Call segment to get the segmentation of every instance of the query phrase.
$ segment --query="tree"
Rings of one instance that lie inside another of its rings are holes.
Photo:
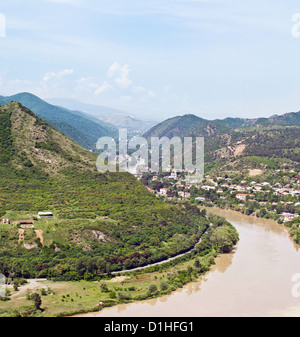
[[[100,287],[100,291],[103,292],[107,293],[108,291],[109,293],[109,290],[107,286],[107,284],[103,283],[101,283]]]
[[[150,285],[148,290],[150,294],[155,293],[157,290],[157,286],[153,284]]]
[[[234,228],[231,227],[226,225],[227,226],[221,226],[215,229],[213,233],[210,238],[210,240],[221,253],[226,253],[230,252],[233,246],[238,240],[238,235]]]
[[[35,310],[41,310],[41,306],[40,308],[42,302],[41,297],[38,293],[33,293],[31,296],[32,301],[33,299],[34,305]]]
[[[188,275],[190,276],[192,274],[193,270],[194,269],[190,266],[188,266],[187,271]]]
[[[201,265],[200,262],[198,258],[196,258],[194,262],[194,267],[198,269],[202,266]]]
[[[15,279],[13,282],[13,287],[15,291],[18,291],[19,284],[18,280]]]
[[[160,283],[160,287],[161,291],[164,291],[168,289],[168,282],[167,281],[163,281]]]

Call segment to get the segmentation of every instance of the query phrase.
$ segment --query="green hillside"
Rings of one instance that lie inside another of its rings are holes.
[[[0,164],[0,216],[9,219],[10,224],[0,224],[0,272],[8,276],[12,274],[16,277],[51,277],[56,279],[69,280],[88,278],[110,271],[133,267],[160,260],[192,247],[208,224],[206,219],[201,217],[196,207],[169,205],[158,199],[151,193],[129,173],[100,173],[96,171],[96,155],[84,149],[46,123],[17,101],[0,107],[0,119],[1,123],[0,136],[1,159]],[[20,225],[19,220],[34,220],[34,228]],[[53,212],[53,218],[38,218],[38,212]]]
[[[115,136],[117,133],[117,128],[112,125],[108,124],[82,113],[77,111],[73,111],[53,105],[49,104],[33,94],[27,93],[20,93],[15,95],[5,97],[0,95],[0,105],[6,104],[12,101],[17,101],[31,110],[38,116],[64,134],[74,140],[80,145],[88,149],[95,149],[95,144],[100,137],[107,136]]]

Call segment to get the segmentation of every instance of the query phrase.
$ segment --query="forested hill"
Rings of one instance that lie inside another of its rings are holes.
[[[67,280],[77,280],[83,278],[92,278],[99,274],[124,268],[135,267],[160,260],[191,248],[208,225],[208,220],[201,216],[197,207],[186,204],[185,208],[163,202],[151,193],[130,173],[101,173],[96,170],[96,155],[83,148],[56,130],[18,102],[12,102],[0,107],[0,219],[9,219],[9,224],[0,223],[0,272],[8,277],[13,270],[15,277],[46,277]],[[38,212],[52,212],[53,217],[44,219],[38,217]],[[20,221],[33,221],[33,228],[21,226]]]
[[[300,112],[290,112],[292,113],[287,113],[280,116],[272,116],[268,118],[242,119],[244,118],[230,118],[210,120],[201,118],[192,114],[189,114],[181,116],[177,116],[166,120],[156,125],[143,135],[147,138],[153,136],[160,137],[164,136],[170,138],[174,136],[184,137],[189,136],[213,136],[219,134],[229,133],[233,129],[247,129],[255,126],[257,129],[276,126],[300,126]]]
[[[278,116],[273,116],[269,118],[244,119],[240,118],[228,118],[221,120],[209,120],[190,115],[178,116],[167,120],[155,126],[147,132],[144,136],[149,139],[153,136],[171,138],[175,136],[182,137],[204,137],[205,141],[205,159],[206,169],[209,169],[233,162],[237,159],[243,157],[256,156],[274,158],[275,160],[289,160],[298,164],[300,161],[300,112],[293,112]]]
[[[95,149],[96,142],[100,137],[107,136],[115,136],[117,133],[117,128],[109,123],[105,123],[93,117],[78,111],[73,111],[50,104],[30,93],[21,93],[11,96],[0,96],[0,105],[6,104],[12,101],[17,101],[28,108],[45,121],[75,141],[84,148],[91,149]]]
[[[38,117],[30,110],[18,102],[12,102],[0,107],[1,130],[0,133],[0,147],[1,151],[0,158],[0,164],[10,168],[15,168],[24,174],[38,174],[47,176],[57,174],[63,170],[88,170],[95,171],[95,167],[96,155],[84,149],[72,140],[56,130],[51,126]]]

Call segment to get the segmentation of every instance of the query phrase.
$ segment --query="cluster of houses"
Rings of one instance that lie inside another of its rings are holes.
[[[279,196],[287,196],[300,197],[300,192],[299,187],[300,173],[294,178],[297,178],[295,184],[292,183],[284,185],[277,182],[275,184],[271,184],[268,182],[260,182],[243,180],[238,184],[233,183],[233,179],[226,177],[218,177],[213,179],[208,176],[202,182],[195,184],[190,184],[181,180],[181,176],[179,176],[177,172],[172,172],[171,174],[163,177],[157,175],[152,177],[152,181],[168,182],[165,186],[156,191],[148,187],[151,192],[156,193],[158,197],[171,200],[175,196],[180,199],[188,198],[192,197],[189,191],[192,185],[199,189],[206,191],[211,191],[218,194],[223,200],[225,197],[221,195],[226,192],[234,193],[235,197],[241,203],[247,201],[245,200],[255,201],[255,196],[257,192],[270,193]],[[295,217],[299,217],[299,214],[287,213],[282,213],[281,217],[283,221],[289,221]],[[286,202],[280,201],[285,205],[299,206],[300,202],[294,202],[290,201]],[[205,202],[205,196],[199,196],[194,199],[199,202]],[[259,201],[260,204],[267,204],[263,201]],[[278,204],[273,202],[273,206]]]
[[[245,202],[246,200],[255,201],[255,193],[260,192],[269,193],[273,193],[278,196],[287,196],[300,197],[300,190],[295,188],[292,184],[283,185],[279,183],[276,183],[272,185],[268,182],[259,183],[255,181],[251,181],[248,185],[245,180],[238,184],[232,184],[232,179],[229,178],[217,177],[217,181],[220,180],[226,182],[219,185],[218,183],[211,179],[209,180],[212,185],[205,185],[201,186],[202,189],[207,190],[214,190],[220,194],[224,193],[225,189],[230,190],[230,193],[235,193],[235,197],[241,202]],[[282,213],[280,217],[283,222],[290,221],[299,216],[299,214],[295,213]],[[281,201],[284,205],[300,206],[300,202],[295,202],[289,201],[285,202]],[[205,201],[205,198],[195,198],[201,201]],[[260,204],[267,204],[263,201],[259,201]],[[297,177],[300,181],[300,172]],[[278,204],[274,202],[272,205],[275,206]],[[236,193],[237,192],[243,192],[241,193]],[[298,188],[300,186],[296,185]]]

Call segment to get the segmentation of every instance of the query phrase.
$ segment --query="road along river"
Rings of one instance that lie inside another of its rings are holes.
[[[118,305],[114,307],[104,309],[100,312],[84,314],[79,316],[110,317],[196,317],[207,316],[300,316],[300,246],[293,242],[284,226],[273,221],[244,215],[233,211],[214,208],[208,210],[223,216],[236,227],[239,233],[240,239],[234,251],[229,254],[222,254],[216,258],[216,264],[198,281],[189,284],[167,296],[135,303]]]

